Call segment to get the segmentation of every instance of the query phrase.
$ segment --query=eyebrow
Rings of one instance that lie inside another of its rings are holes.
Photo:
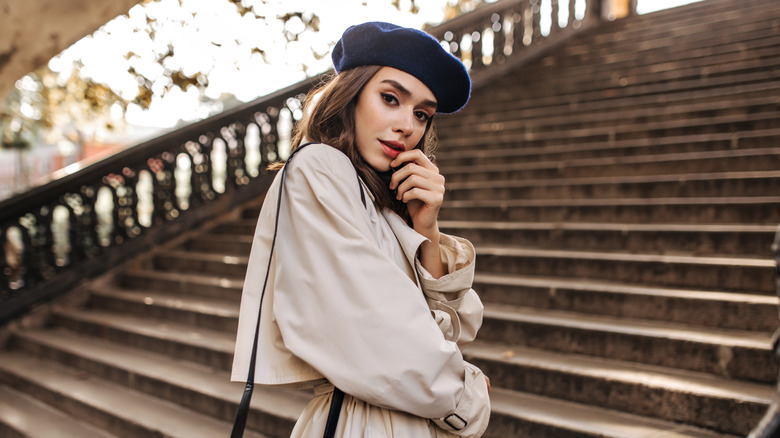
[[[406,96],[411,96],[412,94],[410,91],[397,81],[390,79],[386,79],[381,82],[383,83],[387,83],[394,87],[400,92]],[[438,105],[436,101],[426,99],[423,102],[423,104],[432,108],[436,109]]]

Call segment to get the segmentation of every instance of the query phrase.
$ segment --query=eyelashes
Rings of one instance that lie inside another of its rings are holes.
[[[394,95],[387,93],[380,93],[382,100],[386,103],[394,106],[399,104],[398,99]],[[432,117],[424,111],[414,111],[415,118],[419,121],[425,123]]]

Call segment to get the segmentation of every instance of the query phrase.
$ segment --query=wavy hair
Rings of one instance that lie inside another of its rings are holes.
[[[389,183],[392,172],[377,172],[360,156],[355,139],[355,114],[358,98],[366,85],[383,66],[360,66],[340,72],[338,75],[332,75],[308,93],[304,104],[303,117],[296,125],[293,131],[292,145],[294,149],[300,146],[304,140],[329,145],[345,153],[372,194],[379,209],[389,208],[397,213],[408,222],[410,221],[406,204],[396,200],[389,188]],[[437,144],[436,131],[431,117],[428,122],[425,132],[420,141],[415,147],[430,157]]]

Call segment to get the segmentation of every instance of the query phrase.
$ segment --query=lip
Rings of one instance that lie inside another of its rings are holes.
[[[393,159],[404,150],[403,144],[396,142],[391,142],[379,140],[381,145],[384,153],[392,159]]]

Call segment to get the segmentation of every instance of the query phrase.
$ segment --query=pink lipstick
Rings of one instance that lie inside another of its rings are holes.
[[[392,159],[393,159],[399,154],[403,151],[403,145],[399,143],[391,142],[380,141],[384,153]]]

